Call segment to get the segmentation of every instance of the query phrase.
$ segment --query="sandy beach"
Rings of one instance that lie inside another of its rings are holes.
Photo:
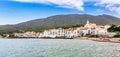
[[[85,40],[89,40],[101,42],[109,42],[116,43],[120,43],[120,38],[91,38],[85,37],[83,38],[76,38],[74,39]]]
[[[74,38],[72,39],[83,40],[89,40],[101,42],[109,42],[116,43],[120,43],[120,38],[97,38],[87,37],[84,37],[80,38]],[[0,38],[1,39],[43,39],[41,38]],[[46,39],[46,38],[45,37],[45,39]],[[57,37],[57,39],[58,39],[58,38]]]

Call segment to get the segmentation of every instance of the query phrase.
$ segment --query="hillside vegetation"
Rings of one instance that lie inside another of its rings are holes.
[[[32,31],[41,32],[45,30],[45,29],[49,29],[59,27],[63,27],[68,26],[66,27],[78,24],[84,25],[88,19],[90,22],[93,22],[97,24],[103,24],[101,25],[110,24],[120,25],[120,18],[114,17],[115,16],[105,15],[100,15],[96,16],[85,14],[71,14],[69,15],[61,15],[49,16],[51,17],[37,19],[25,22],[13,25],[4,25],[0,26],[0,31],[1,35],[3,33],[8,33],[9,32],[10,33],[15,32],[28,31]]]

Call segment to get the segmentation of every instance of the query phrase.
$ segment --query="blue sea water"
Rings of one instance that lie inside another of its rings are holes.
[[[120,57],[120,44],[118,43],[97,42],[88,40],[82,40],[66,39],[0,39],[0,57]]]

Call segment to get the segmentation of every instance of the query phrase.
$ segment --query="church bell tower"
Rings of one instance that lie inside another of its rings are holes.
[[[89,20],[87,20],[87,24],[89,24]]]

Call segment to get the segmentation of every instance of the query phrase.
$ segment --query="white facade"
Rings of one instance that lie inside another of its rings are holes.
[[[61,28],[57,29],[53,29],[42,32],[44,33],[44,37],[54,37],[52,38],[59,37],[64,37],[65,33],[65,30]]]
[[[110,35],[107,30],[110,26],[111,25],[104,25],[106,26],[101,25],[97,25],[94,23],[90,23],[87,19],[86,25],[83,27],[74,28],[64,29],[61,28],[57,29],[52,29],[46,30],[42,33],[29,32],[21,33],[15,33],[14,35],[18,37],[46,37],[57,38],[55,37],[59,38],[57,37],[68,38],[80,37],[88,35],[86,34],[92,35],[96,35],[103,36]]]
[[[114,37],[115,34],[116,36],[116,33],[115,32],[111,32],[106,34],[108,35],[106,36],[110,37]]]
[[[88,21],[87,20],[87,24],[83,27],[88,29],[85,29],[89,32],[87,34],[95,35],[106,36],[108,32],[107,29],[111,26],[109,25],[104,25],[106,26],[100,25],[96,25],[95,23],[91,23]],[[85,33],[87,32],[82,32]]]
[[[17,37],[27,37],[25,38],[30,37],[42,37],[44,36],[40,33],[30,32],[26,32],[24,33],[14,33],[14,36]]]
[[[86,25],[83,27],[73,28],[65,29],[59,28],[61,29],[53,29],[46,31],[44,31],[44,37],[63,37],[68,38],[79,37],[86,36],[88,34],[93,35],[106,36],[108,33],[107,29],[111,26],[109,25],[104,25],[106,26],[101,25],[97,25],[94,23],[90,23],[87,19]]]

